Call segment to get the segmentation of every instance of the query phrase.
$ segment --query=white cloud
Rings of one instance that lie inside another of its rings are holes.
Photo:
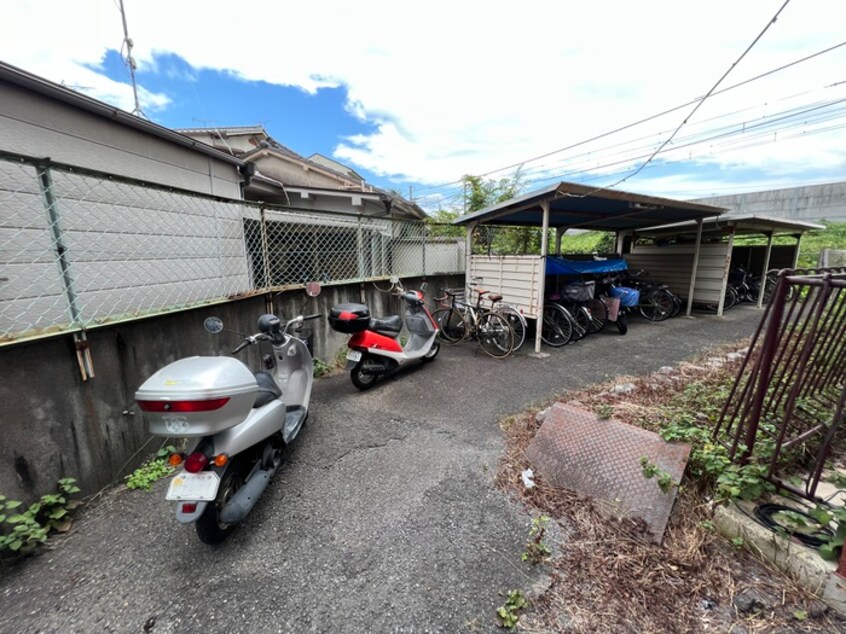
[[[783,1],[742,2],[722,0],[696,4],[667,0],[638,3],[622,0],[598,2],[467,3],[438,0],[416,4],[390,2],[252,3],[244,6],[215,1],[124,0],[138,64],[153,65],[157,54],[177,54],[195,69],[224,69],[242,78],[299,87],[308,92],[342,84],[349,92],[348,111],[377,125],[372,134],[339,140],[336,157],[380,174],[425,183],[447,182],[467,173],[482,173],[575,143],[703,95],[759,33]],[[131,91],[85,67],[101,63],[106,50],[120,50],[123,37],[119,14],[113,1],[26,2],[3,3],[8,28],[0,42],[0,58],[51,79],[84,86],[89,93],[132,110]],[[727,148],[720,139],[665,154],[667,160],[697,160],[727,168],[762,168],[779,175],[835,168],[844,164],[843,110],[829,105],[830,120],[813,125],[811,113],[794,129],[743,137],[746,147]],[[823,86],[844,80],[845,48],[709,100],[676,138],[676,147],[689,135],[722,125],[755,126],[764,114],[825,99],[846,98],[846,84],[823,90]],[[846,2],[793,2],[727,79],[724,87],[841,42]],[[615,154],[623,163],[604,168],[623,141],[642,138],[628,146],[647,154],[688,114],[687,108],[635,129],[525,166],[534,177],[588,168],[609,173],[638,164],[630,152]],[[168,96],[142,91],[145,109],[166,107]],[[824,133],[807,134],[812,125],[832,128]],[[806,93],[787,103],[785,96]]]

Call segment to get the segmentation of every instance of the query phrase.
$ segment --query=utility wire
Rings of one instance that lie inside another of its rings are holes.
[[[679,110],[690,105],[700,102],[709,96],[719,95],[743,86],[799,64],[846,46],[846,41],[844,41],[809,55],[717,91],[712,90],[704,97],[697,98],[687,102],[584,140],[534,157],[480,174],[477,176],[484,177],[557,154],[648,122]],[[457,179],[445,183],[419,188],[418,192],[444,188],[462,183],[462,179]],[[767,28],[773,23],[789,0],[787,0],[772,21],[768,24]],[[741,60],[742,56],[732,66],[729,71]],[[762,36],[762,32],[753,44]],[[724,79],[725,74],[719,83]]]
[[[773,17],[753,41],[734,63],[728,68],[720,78],[682,121],[674,131],[652,154],[649,158],[629,175],[609,185],[578,196],[582,198],[602,190],[614,187],[634,177],[660,153],[673,139],[680,130],[705,102],[728,75],[743,59],[777,20],[779,15],[789,3],[791,0],[786,0]]]

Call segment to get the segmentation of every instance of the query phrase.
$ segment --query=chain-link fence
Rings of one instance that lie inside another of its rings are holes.
[[[411,276],[461,272],[464,268],[464,241],[459,238],[433,238],[424,222],[306,210],[219,199],[63,165],[9,155],[0,155],[0,344],[57,332],[77,331],[99,325],[246,295],[300,286],[313,279],[328,284],[378,279],[392,275]]]

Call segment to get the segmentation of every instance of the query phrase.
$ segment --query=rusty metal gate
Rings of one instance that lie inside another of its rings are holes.
[[[733,460],[744,463],[752,459],[768,458],[767,478],[783,489],[813,501],[835,437],[844,420],[846,391],[846,269],[839,269],[789,270],[781,271],[763,317],[715,429],[715,437],[727,447]],[[799,460],[798,452],[804,452],[802,463],[811,466],[801,486],[788,482],[785,468]]]

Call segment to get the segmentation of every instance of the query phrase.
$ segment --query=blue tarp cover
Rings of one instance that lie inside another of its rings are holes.
[[[561,257],[546,256],[546,275],[570,275],[599,274],[623,271],[627,269],[627,263],[624,259],[619,258],[600,260],[589,260],[583,261],[566,259]]]

